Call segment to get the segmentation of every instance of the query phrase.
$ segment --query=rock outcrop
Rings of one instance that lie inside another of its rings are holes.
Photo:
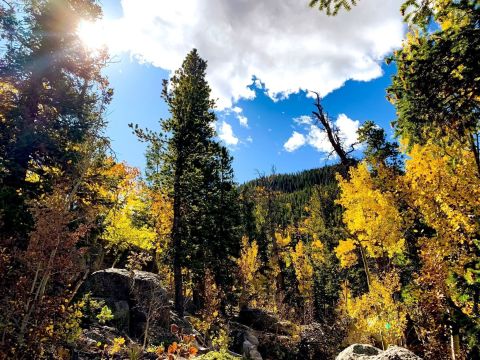
[[[385,351],[378,355],[375,359],[378,360],[420,360],[422,359],[410,351],[404,348],[396,346],[391,346]]]
[[[258,340],[254,335],[250,333],[246,333],[245,335],[245,339],[242,346],[242,354],[245,358],[253,360],[263,360],[262,356],[258,350],[259,341]]]
[[[232,346],[232,350],[237,353],[241,354],[244,358],[256,360],[263,360],[262,356],[258,350],[259,342],[256,331],[244,325],[237,323],[233,322],[229,325],[231,325],[231,329],[230,336],[233,341]]]
[[[291,323],[287,321],[281,321],[275,316],[269,313],[259,309],[244,308],[239,312],[238,322],[251,328],[256,330],[280,335],[291,335],[295,330],[295,326]]]
[[[343,325],[334,323],[330,324],[314,322],[310,324],[301,326],[300,339],[298,346],[298,360],[323,359],[334,359],[336,354],[338,354],[342,349],[340,345],[344,337],[345,331]]]
[[[166,291],[162,289],[160,279],[158,275],[152,273],[141,271],[135,271],[131,272],[124,269],[120,269],[110,268],[93,273],[85,282],[80,290],[80,294],[90,293],[92,298],[104,301],[107,306],[112,310],[114,316],[113,325],[118,329],[127,333],[131,336],[138,338],[143,334],[147,320],[147,314],[150,300],[154,298],[156,307],[162,306],[168,311],[168,303]]]
[[[422,359],[410,351],[402,347],[394,346],[389,347],[386,351],[382,351],[382,350],[370,345],[364,344],[353,344],[340,353],[336,358],[336,360],[420,360]]]
[[[108,299],[113,299],[117,301],[130,301],[136,295],[144,294],[156,289],[161,288],[161,284],[159,276],[153,273],[134,270],[133,272],[123,269],[111,268],[94,272],[86,281],[82,287],[82,293],[90,292],[93,297],[98,297]],[[166,294],[164,289],[162,293]]]

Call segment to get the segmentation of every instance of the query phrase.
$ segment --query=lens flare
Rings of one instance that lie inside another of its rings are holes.
[[[79,24],[77,28],[77,34],[85,46],[86,47],[92,50],[99,50],[104,48],[108,48],[109,44],[108,34],[109,34],[108,30],[105,23],[101,21],[94,21],[96,22],[82,20]]]

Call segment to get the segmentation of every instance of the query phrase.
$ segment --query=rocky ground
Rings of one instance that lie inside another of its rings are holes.
[[[393,346],[389,347],[385,352],[379,349],[370,345],[362,344],[353,344],[341,352],[336,358],[336,360],[421,360],[421,358],[417,356],[408,350],[397,346]]]
[[[384,351],[369,345],[355,344],[340,352],[341,330],[322,324],[314,323],[307,326],[298,326],[259,309],[242,309],[237,316],[229,321],[230,348],[221,352],[210,351],[201,340],[201,336],[187,320],[178,318],[175,314],[157,275],[141,271],[130,272],[123,269],[106,269],[92,274],[83,285],[79,294],[89,294],[89,298],[98,303],[107,305],[112,312],[113,318],[105,324],[94,321],[83,324],[82,333],[74,351],[74,359],[83,360],[108,358],[129,359],[183,359],[195,356],[205,360],[242,358],[256,360],[305,359],[370,360],[414,360],[420,358],[404,348],[392,347]],[[176,344],[164,347],[142,346],[145,344]],[[147,337],[143,336],[147,329]]]

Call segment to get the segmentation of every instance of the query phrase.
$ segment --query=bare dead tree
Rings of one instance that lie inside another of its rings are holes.
[[[312,113],[315,117],[316,123],[320,125],[320,129],[324,131],[327,135],[328,139],[332,146],[333,150],[331,154],[336,153],[339,157],[342,164],[347,167],[351,166],[355,163],[355,159],[349,155],[355,150],[354,148],[355,144],[350,145],[350,149],[346,149],[343,141],[340,136],[340,132],[338,127],[330,120],[321,103],[321,98],[319,92],[312,91],[316,96],[316,100],[314,104],[316,108],[316,111],[312,111]]]

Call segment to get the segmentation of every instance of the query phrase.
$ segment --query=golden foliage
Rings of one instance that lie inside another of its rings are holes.
[[[154,220],[154,224],[158,239],[157,252],[161,253],[168,248],[169,244],[173,221],[173,204],[170,198],[166,194],[159,192],[149,191],[148,195],[151,200],[151,212],[153,216]]]
[[[241,302],[247,305],[259,291],[258,272],[261,264],[258,253],[258,246],[255,240],[250,243],[248,237],[242,237],[242,247],[241,254],[237,262],[239,269],[239,273],[242,285]]]
[[[446,253],[461,245],[472,246],[472,241],[480,229],[478,219],[480,215],[480,180],[476,173],[475,161],[471,151],[457,144],[444,149],[438,145],[428,144],[424,146],[415,145],[409,155],[410,159],[406,163],[405,185],[409,190],[411,204],[420,211],[426,223],[436,231],[437,235],[439,250]]]
[[[280,232],[276,231],[274,236],[279,247],[283,247],[281,248],[288,246],[291,242],[291,237],[290,232],[287,232],[286,235],[284,235]]]
[[[358,257],[355,251],[356,251],[357,247],[354,240],[350,239],[345,240],[340,240],[338,245],[335,249],[335,253],[337,257],[340,261],[340,265],[345,268],[348,268],[358,263]]]
[[[313,267],[305,245],[302,241],[299,241],[295,247],[295,250],[291,252],[292,262],[294,266],[296,276],[298,283],[298,289],[300,294],[304,297],[309,298],[313,296]]]
[[[138,194],[132,193],[125,199],[124,205],[121,208],[114,210],[107,215],[106,220],[106,229],[104,234],[104,238],[107,242],[108,246],[114,246],[120,249],[125,249],[133,246],[140,249],[149,250],[153,249],[155,245],[156,233],[149,225],[135,225],[132,216],[137,212],[144,210],[146,205],[142,198]]]
[[[345,179],[340,176],[337,177],[341,191],[341,197],[337,202],[344,207],[343,220],[350,233],[355,236],[355,240],[348,240],[340,244],[336,252],[341,256],[342,265],[351,265],[355,263],[352,254],[352,244],[360,244],[365,250],[368,257],[377,258],[387,256],[391,258],[403,252],[405,242],[402,231],[403,223],[402,217],[396,206],[396,200],[393,193],[379,190],[365,162],[350,170],[350,179]]]
[[[406,326],[406,313],[400,302],[394,300],[394,294],[400,290],[400,283],[398,274],[395,272],[390,272],[381,279],[377,277],[373,277],[371,282],[370,291],[358,297],[352,297],[347,287],[342,288],[343,297],[339,306],[340,311],[347,315],[352,321],[352,327],[349,332],[349,342],[355,342],[370,341],[372,337],[385,344],[396,344],[402,339]]]
[[[109,180],[101,184],[95,183],[92,185],[95,192],[108,203],[112,203],[114,207],[103,210],[107,213],[104,220],[105,226],[104,239],[109,247],[115,247],[116,249],[123,250],[133,247],[145,250],[151,250],[155,247],[157,235],[152,226],[140,221],[136,221],[135,216],[140,216],[146,214],[150,211],[151,198],[145,185],[138,180],[139,173],[138,169],[130,167],[123,163],[114,163],[112,159],[107,159],[107,167],[103,172],[102,176]]]
[[[6,118],[7,113],[13,109],[15,105],[15,101],[18,94],[18,91],[13,84],[4,80],[0,81],[0,123],[4,123],[6,121],[7,117]]]
[[[465,279],[466,283],[471,285],[478,282],[478,272],[466,265],[477,259],[475,244],[480,228],[478,220],[480,216],[480,180],[476,173],[474,159],[470,150],[456,144],[444,148],[438,145],[427,144],[423,146],[414,146],[409,154],[410,158],[406,163],[405,188],[408,193],[410,205],[418,211],[426,225],[435,230],[435,234],[430,237],[420,237],[419,242],[421,249],[422,269],[415,281],[419,288],[428,289],[429,293],[436,292],[439,298],[450,298],[463,313],[471,315],[474,304],[473,298],[459,295],[454,282],[449,280],[449,274],[453,273]]]
[[[124,349],[125,345],[125,339],[122,337],[118,337],[120,338],[114,338],[112,342],[112,345],[109,347],[108,352],[110,355],[114,355],[118,353]]]
[[[389,260],[374,262],[376,275],[370,275],[369,292],[354,298],[345,287],[339,309],[351,319],[350,341],[369,341],[368,336],[387,343],[395,343],[400,340],[405,329],[407,312],[418,328],[416,332],[430,355],[439,349],[448,349],[449,345],[444,339],[449,338],[448,325],[452,311],[461,310],[465,316],[471,317],[475,309],[473,292],[464,287],[478,283],[478,275],[472,267],[478,261],[475,244],[480,228],[480,180],[476,171],[475,159],[469,147],[450,141],[441,142],[414,145],[408,154],[404,175],[389,173],[379,167],[373,175],[364,163],[351,170],[349,180],[340,178],[341,198],[337,201],[345,208],[344,221],[352,237],[340,242],[335,251],[343,267],[354,266],[362,252],[368,258]],[[403,234],[407,229],[419,248],[420,266],[412,281],[402,292],[404,303],[394,300],[394,294],[400,291],[398,270],[392,270],[395,256],[402,254],[404,247]],[[412,227],[414,217],[420,230]]]

